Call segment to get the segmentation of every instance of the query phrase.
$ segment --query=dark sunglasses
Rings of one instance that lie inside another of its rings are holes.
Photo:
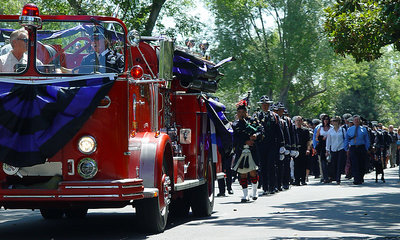
[[[17,40],[20,40],[26,42],[24,43],[28,43],[29,39],[25,38],[17,38]]]

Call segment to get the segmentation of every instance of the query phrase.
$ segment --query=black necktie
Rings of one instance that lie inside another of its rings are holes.
[[[358,127],[357,125],[355,129],[354,139],[354,143],[356,146],[356,139],[358,131]]]

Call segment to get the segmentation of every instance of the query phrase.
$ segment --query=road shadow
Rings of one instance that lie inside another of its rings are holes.
[[[334,198],[326,200],[320,200],[281,204],[272,206],[272,212],[266,214],[262,217],[246,217],[208,221],[206,222],[211,225],[222,226],[232,226],[263,227],[279,229],[283,231],[292,230],[306,232],[328,231],[345,233],[345,234],[358,236],[362,235],[375,236],[380,237],[376,239],[400,239],[400,232],[399,228],[400,218],[400,191],[390,191],[390,188],[400,188],[397,172],[391,171],[385,174],[386,179],[386,183],[376,183],[371,179],[372,173],[367,176],[365,184],[361,185],[353,185],[351,181],[342,182],[341,187],[352,188],[389,188],[389,191],[376,194],[356,196],[338,196]],[[307,185],[312,188],[316,187],[321,188],[324,184],[314,183]],[[297,239],[327,239],[325,238],[294,238]],[[351,237],[347,239],[372,239],[370,238],[361,238]],[[235,202],[227,202],[223,204],[235,204]],[[294,239],[292,238],[279,238],[282,239]],[[392,232],[394,228],[398,232]],[[345,239],[341,237],[337,239]]]

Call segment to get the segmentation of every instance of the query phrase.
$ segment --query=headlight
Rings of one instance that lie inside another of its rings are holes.
[[[97,173],[98,171],[98,167],[97,163],[94,159],[88,158],[83,158],[79,163],[77,168],[80,176],[85,179],[89,179],[94,177]]]
[[[89,155],[90,154],[96,151],[97,144],[94,138],[95,137],[89,136],[85,136],[81,137],[78,143],[78,148],[81,153]]]
[[[3,163],[3,171],[8,175],[15,175],[19,170],[19,168],[17,167],[12,166],[5,163]]]

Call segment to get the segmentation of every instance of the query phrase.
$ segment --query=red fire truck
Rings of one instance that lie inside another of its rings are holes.
[[[23,7],[22,15],[1,15],[0,20],[0,160],[2,165],[0,172],[0,207],[7,209],[39,209],[44,219],[85,217],[89,208],[114,208],[132,205],[136,210],[136,214],[147,230],[153,232],[163,232],[169,214],[188,215],[190,208],[195,216],[207,216],[211,214],[214,203],[214,182],[216,177],[223,177],[215,141],[215,125],[210,116],[209,98],[216,89],[219,75],[216,65],[175,46],[171,40],[165,37],[142,37],[134,31],[128,31],[123,22],[117,18],[100,16],[56,16],[40,15],[37,7],[31,3]]]

